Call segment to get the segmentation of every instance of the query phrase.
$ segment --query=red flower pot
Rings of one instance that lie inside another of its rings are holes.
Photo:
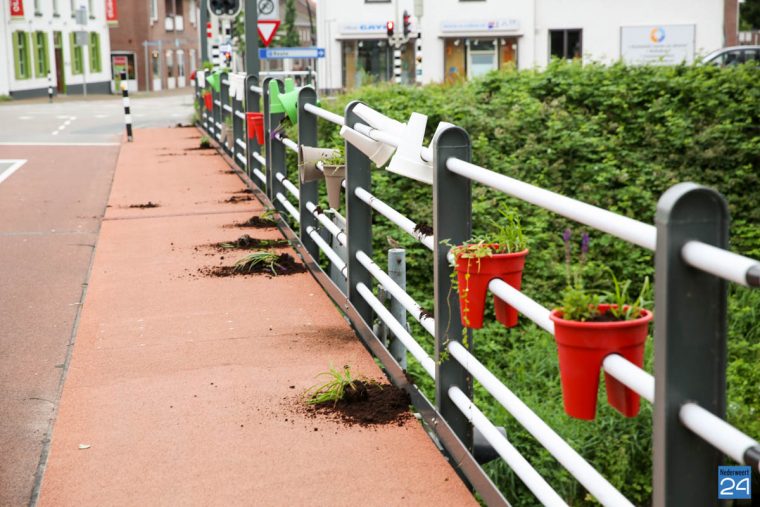
[[[258,145],[264,145],[264,120],[263,113],[257,112],[247,112],[246,115],[248,139],[253,139],[255,135]]]
[[[599,372],[604,358],[611,354],[618,354],[640,367],[643,366],[645,343],[648,333],[648,325],[652,318],[652,313],[646,310],[641,310],[641,316],[635,320],[606,322],[585,322],[564,320],[560,310],[553,310],[550,314],[550,318],[554,323],[555,337],[558,347],[560,373],[565,411],[569,416],[581,419],[593,420],[596,412]],[[627,417],[633,417],[638,414],[640,402],[639,396],[605,372],[605,383],[608,401],[613,407]],[[603,315],[614,305],[602,304],[598,307]]]
[[[469,258],[458,255],[456,259],[455,267],[458,279],[461,321],[463,326],[475,329],[483,328],[483,318],[488,285],[491,280],[498,278],[515,288],[520,290],[522,273],[528,249],[519,252],[504,254],[499,254],[478,258]],[[518,312],[513,308],[495,296],[494,301],[497,320],[507,327],[513,327],[517,324]],[[495,248],[499,245],[491,245]]]
[[[213,99],[212,94],[210,91],[206,91],[203,93],[203,97],[206,109],[209,111],[213,111]]]

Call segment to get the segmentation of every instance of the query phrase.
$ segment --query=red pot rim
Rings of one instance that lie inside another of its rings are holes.
[[[549,318],[556,324],[567,327],[576,328],[587,328],[591,327],[599,329],[615,329],[638,326],[651,321],[653,317],[652,311],[641,309],[641,316],[635,319],[631,320],[608,322],[595,322],[567,320],[561,317],[562,313],[560,309],[555,309],[550,312]],[[605,304],[601,304],[597,306],[604,314],[609,308],[616,307],[618,305]]]
[[[527,248],[521,251],[509,253],[494,253],[490,256],[480,257],[481,258],[472,257],[466,259],[486,259],[490,257],[500,258],[513,257],[518,257],[527,256],[529,252]],[[500,244],[489,244],[484,246],[494,247],[498,247]],[[458,261],[461,257],[461,253],[456,254],[456,258]]]

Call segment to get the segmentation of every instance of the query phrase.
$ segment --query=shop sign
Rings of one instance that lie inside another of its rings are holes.
[[[106,21],[109,25],[113,27],[118,26],[118,19],[117,0],[105,0]]]
[[[346,23],[339,25],[339,32],[344,35],[353,34],[387,34],[386,22],[367,22],[363,23]]]
[[[24,17],[24,13],[23,0],[10,0],[10,17],[15,18]]]
[[[441,32],[464,32],[468,33],[495,32],[512,32],[520,29],[520,22],[516,19],[496,19],[492,20],[474,20],[468,21],[464,20],[444,21],[441,24]]]
[[[621,27],[621,58],[625,63],[635,65],[673,65],[683,63],[690,63],[694,60],[695,50],[695,25],[651,25],[644,26]]]

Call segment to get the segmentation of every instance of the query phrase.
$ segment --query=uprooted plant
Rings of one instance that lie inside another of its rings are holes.
[[[328,381],[324,383],[315,385],[308,389],[305,394],[308,403],[314,405],[329,402],[334,404],[348,396],[353,398],[361,392],[357,386],[357,380],[353,378],[350,369],[349,365],[344,365],[342,371],[332,367],[327,371],[319,373],[316,377],[329,377]],[[366,387],[364,390],[366,396]]]
[[[280,255],[267,251],[257,251],[251,253],[240,259],[235,264],[233,269],[237,272],[250,273],[256,271],[262,271],[267,270],[272,272],[275,277],[278,273],[276,268],[284,268],[278,262],[280,259]]]

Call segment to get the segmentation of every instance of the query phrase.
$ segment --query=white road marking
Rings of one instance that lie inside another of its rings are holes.
[[[29,120],[35,118],[32,116],[19,116],[18,119],[23,120]]]
[[[0,184],[28,161],[24,159],[15,159],[13,160],[0,160],[0,163],[11,163],[10,167],[4,171],[0,173]]]
[[[121,143],[62,143],[38,142],[31,142],[19,141],[15,143],[11,141],[12,142],[4,142],[0,143],[0,146],[121,146]]]
[[[99,119],[106,118],[110,115],[101,114],[97,114],[93,116]]]
[[[56,136],[54,135],[58,135],[59,131],[57,130],[55,131],[53,131],[51,135]]]

